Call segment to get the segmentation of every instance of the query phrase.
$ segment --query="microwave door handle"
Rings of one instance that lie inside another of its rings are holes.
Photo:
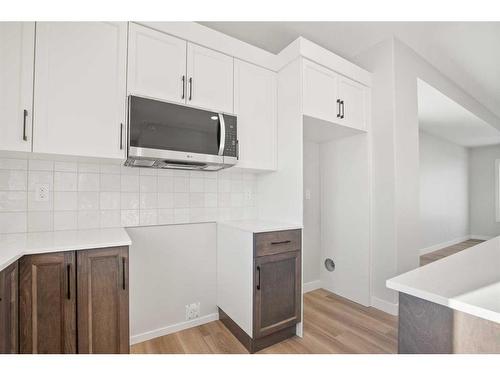
[[[226,130],[225,124],[224,117],[222,113],[219,113],[218,115],[219,119],[220,133],[220,137],[219,150],[218,154],[219,156],[223,156],[225,146]]]

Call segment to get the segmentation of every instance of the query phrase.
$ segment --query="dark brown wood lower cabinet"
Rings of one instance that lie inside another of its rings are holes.
[[[26,256],[19,261],[19,295],[20,353],[58,354],[77,353],[76,316],[75,253],[71,252],[54,253]]]
[[[254,291],[254,313],[253,338],[260,338],[280,331],[288,327],[294,326],[300,321],[301,295],[300,297],[301,285],[301,272],[300,251],[292,251],[272,255],[255,258]]]
[[[19,315],[17,311],[17,301],[11,296],[18,295],[13,289],[17,282],[17,264],[1,272],[0,289],[11,305],[1,304],[0,315],[2,325],[0,329],[0,349],[9,352],[19,349],[21,353],[46,353],[55,354],[78,353],[103,353],[110,354],[129,353],[129,316],[128,247],[114,247],[110,248],[73,251],[25,256],[19,261]],[[19,347],[17,343],[17,321],[19,316]]]
[[[0,271],[0,354],[15,354],[19,352],[18,329],[18,308],[19,304],[18,297],[18,263],[17,261],[2,271]]]
[[[103,249],[81,251],[77,252],[78,316],[78,353],[129,353],[129,315],[128,296],[129,292],[128,273],[128,247],[116,247]]]

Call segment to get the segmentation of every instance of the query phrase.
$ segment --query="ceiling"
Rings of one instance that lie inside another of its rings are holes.
[[[423,131],[440,138],[465,147],[471,147],[500,144],[500,131],[485,122],[428,84],[419,79],[417,83],[418,89],[418,108],[419,126]]]
[[[300,35],[349,60],[364,50],[381,41],[394,36],[404,42],[500,118],[500,22],[199,22],[204,25],[276,54]]]

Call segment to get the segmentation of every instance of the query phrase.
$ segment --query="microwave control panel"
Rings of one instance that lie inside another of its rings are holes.
[[[235,116],[225,115],[224,114],[225,129],[226,127],[225,145],[223,155],[230,157],[237,157],[238,153],[237,148],[238,148],[237,129],[237,119]]]

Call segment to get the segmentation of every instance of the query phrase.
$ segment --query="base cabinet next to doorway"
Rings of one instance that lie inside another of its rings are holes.
[[[240,228],[222,223],[218,223],[217,246],[217,303],[220,319],[226,326],[251,353],[255,352],[295,335],[297,324],[301,322],[301,229],[273,230],[255,232],[250,228]]]

